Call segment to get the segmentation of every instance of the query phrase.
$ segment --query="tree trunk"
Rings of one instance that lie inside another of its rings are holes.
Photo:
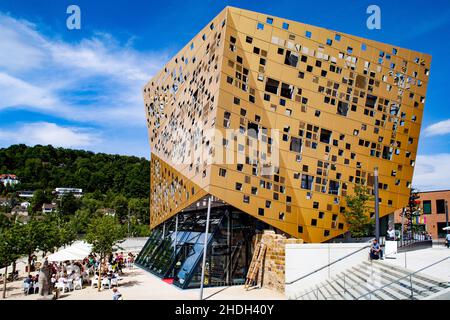
[[[103,259],[104,258],[100,257],[100,262],[98,270],[99,274],[98,281],[98,289],[99,293],[101,291],[101,287],[102,273],[102,263]]]
[[[8,266],[6,266],[5,269],[4,279],[3,290],[3,299],[7,298],[6,297],[6,290],[7,280],[7,276]]]
[[[13,267],[12,272],[13,276],[14,276],[16,269],[16,262],[15,260],[12,264],[12,269]]]
[[[31,273],[31,255],[29,255],[28,258],[28,277]]]

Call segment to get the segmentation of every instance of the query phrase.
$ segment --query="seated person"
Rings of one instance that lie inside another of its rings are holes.
[[[29,294],[34,292],[33,285],[33,278],[30,274],[24,281],[24,292],[25,294]]]
[[[383,259],[383,252],[377,240],[378,239],[374,239],[372,245],[370,249],[370,258],[373,260]]]

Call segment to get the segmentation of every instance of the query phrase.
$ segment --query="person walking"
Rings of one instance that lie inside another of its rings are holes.
[[[447,233],[446,236],[445,240],[447,248],[450,248],[450,233]]]

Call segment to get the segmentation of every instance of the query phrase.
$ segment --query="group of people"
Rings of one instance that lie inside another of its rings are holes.
[[[131,252],[126,255],[122,252],[109,255],[106,259],[101,259],[95,254],[91,254],[81,261],[69,261],[57,263],[55,262],[49,263],[46,258],[39,271],[36,275],[29,275],[24,281],[24,293],[29,294],[40,293],[42,296],[48,289],[48,293],[60,291],[56,289],[63,289],[74,290],[76,286],[82,288],[84,283],[92,283],[92,281],[97,281],[100,274],[103,280],[108,281],[110,288],[114,278],[116,279],[123,274],[124,267],[131,267],[134,262],[135,256]],[[113,300],[122,300],[121,295],[115,287],[113,291]]]
[[[34,275],[34,276],[30,274],[29,276],[24,279],[24,293],[27,294],[34,294],[39,292],[39,274]]]

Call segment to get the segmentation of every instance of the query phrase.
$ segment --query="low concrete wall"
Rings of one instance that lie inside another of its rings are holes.
[[[338,244],[330,243],[328,244],[286,244],[286,260],[285,278],[287,283],[302,277],[341,258],[369,245],[368,243],[342,243]],[[286,297],[293,299],[295,295],[308,289],[315,285],[320,283],[328,279],[329,280],[337,274],[368,259],[369,249],[367,246],[367,250],[363,250],[335,264],[292,284],[286,284],[285,289]]]

